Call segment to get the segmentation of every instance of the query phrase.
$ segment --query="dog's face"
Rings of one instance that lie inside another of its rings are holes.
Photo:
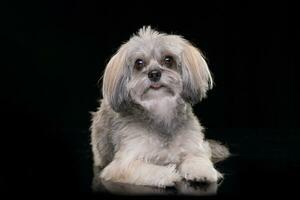
[[[153,30],[149,27],[144,27],[126,43],[120,47],[118,51],[107,64],[103,79],[103,97],[109,102],[111,106],[116,112],[120,112],[132,103],[138,104],[143,106],[153,102],[158,102],[166,98],[181,98],[188,103],[194,104],[201,100],[206,94],[207,90],[212,87],[212,78],[206,63],[199,50],[192,46],[188,41],[177,35],[171,35],[161,34]]]

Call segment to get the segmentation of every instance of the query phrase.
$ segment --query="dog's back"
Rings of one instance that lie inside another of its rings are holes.
[[[101,100],[99,109],[95,112],[92,112],[92,124],[90,130],[91,128],[91,142],[94,159],[94,166],[101,167],[101,168],[106,166],[112,160],[113,156],[113,145],[111,139],[111,131],[110,127],[112,127],[112,123],[114,119],[116,114],[109,106],[104,100]]]

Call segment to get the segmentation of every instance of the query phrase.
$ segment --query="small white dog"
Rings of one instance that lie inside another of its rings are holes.
[[[103,99],[97,112],[93,113],[91,129],[91,141],[94,158],[94,166],[103,168],[99,177],[109,181],[161,187],[172,186],[182,179],[194,181],[216,182],[221,175],[214,167],[213,163],[228,157],[229,153],[227,148],[215,141],[207,141],[204,137],[203,129],[192,110],[192,106],[206,96],[206,91],[212,87],[213,83],[211,75],[206,62],[198,49],[191,45],[188,41],[177,35],[170,35],[159,33],[148,27],[144,27],[126,43],[122,45],[118,51],[107,64],[103,78]]]

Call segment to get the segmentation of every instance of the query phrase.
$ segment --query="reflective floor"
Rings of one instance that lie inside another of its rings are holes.
[[[218,185],[217,183],[211,184],[202,184],[183,182],[178,183],[175,187],[165,188],[150,187],[144,186],[140,186],[128,184],[116,183],[104,181],[102,181],[97,178],[95,178],[93,184],[93,191],[97,193],[106,193],[118,195],[194,195],[192,196],[197,195],[203,196],[210,195],[216,195],[217,193]]]
[[[218,183],[206,184],[202,183],[190,182],[183,181],[176,184],[175,187],[160,188],[156,187],[141,186],[129,184],[120,183],[116,183],[109,181],[105,181],[99,178],[100,169],[94,168],[94,176],[93,180],[92,187],[93,192],[98,193],[106,193],[120,195],[202,195],[200,196],[207,195],[216,195],[218,188],[222,183],[222,181]]]
[[[217,139],[225,143],[230,149],[232,156],[224,161],[217,163],[216,168],[224,175],[224,179],[221,183],[208,185],[185,182],[178,183],[175,187],[166,189],[131,185],[108,182],[104,182],[94,175],[97,170],[93,169],[91,147],[89,141],[89,132],[86,130],[67,130],[60,132],[55,135],[43,136],[46,142],[40,143],[38,137],[33,137],[32,141],[17,140],[19,146],[22,151],[13,152],[14,149],[9,145],[3,146],[0,175],[0,191],[32,193],[62,193],[75,194],[79,193],[97,195],[110,195],[112,194],[123,195],[215,195],[219,196],[226,195],[275,195],[282,194],[287,195],[299,192],[300,168],[300,132],[296,130],[259,130],[241,129],[230,130],[208,130],[207,138]],[[19,155],[18,159],[14,156]]]

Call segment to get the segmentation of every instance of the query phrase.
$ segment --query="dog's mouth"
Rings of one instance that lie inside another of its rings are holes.
[[[152,83],[149,88],[157,90],[163,87],[165,87],[161,84],[157,83]]]
[[[167,86],[161,83],[151,83],[145,90],[142,95],[141,98],[143,100],[156,99],[160,99],[164,97],[173,96],[175,95],[173,91]]]

